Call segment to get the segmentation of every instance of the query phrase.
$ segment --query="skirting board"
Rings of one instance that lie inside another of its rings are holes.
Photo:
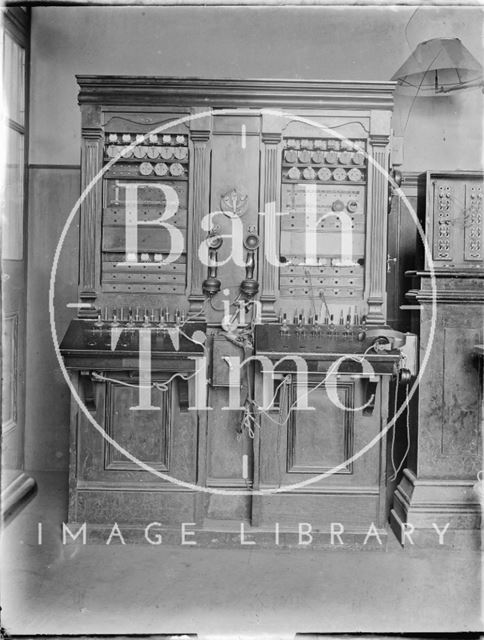
[[[435,479],[417,478],[411,470],[405,469],[401,480],[394,493],[393,507],[390,514],[390,525],[398,540],[405,544],[402,534],[402,529],[407,525],[413,527],[416,533],[425,530],[432,530],[434,535],[430,538],[438,545],[438,538],[435,534],[435,525],[441,530],[448,524],[448,532],[451,533],[457,530],[474,532],[479,530],[481,521],[481,505],[473,489],[474,480],[447,479],[443,478]]]

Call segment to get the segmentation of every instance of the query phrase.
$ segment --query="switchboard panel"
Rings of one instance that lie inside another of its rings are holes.
[[[396,333],[386,323],[387,204],[391,190],[386,173],[391,161],[391,117],[393,83],[356,83],[261,80],[246,81],[79,76],[82,123],[82,186],[87,192],[80,211],[79,309],[60,347],[82,406],[72,410],[69,520],[101,527],[111,519],[137,528],[161,514],[169,527],[188,521],[209,532],[222,520],[264,527],[273,519],[290,526],[311,514],[323,530],[335,509],[348,528],[357,532],[368,518],[383,531],[387,513],[385,500],[386,442],[384,438],[363,458],[352,461],[356,453],[381,435],[389,413],[390,386],[415,374],[405,364],[416,360],[403,350],[416,347],[414,337]],[[310,490],[290,491],[288,487],[328,471],[325,481],[316,478]],[[464,253],[473,259],[477,250],[468,231]],[[305,396],[309,407],[294,406]]]

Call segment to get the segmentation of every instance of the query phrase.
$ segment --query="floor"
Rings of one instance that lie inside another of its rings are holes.
[[[61,544],[60,523],[66,520],[66,477],[58,474],[34,473],[39,485],[38,495],[5,530],[2,542],[2,625],[9,634],[166,633],[198,633],[200,638],[263,638],[265,633],[276,639],[293,638],[296,632],[348,632],[361,631],[384,632],[440,632],[477,631],[481,629],[481,580],[480,553],[469,548],[457,549],[450,545],[431,549],[416,545],[403,550],[390,532],[387,551],[258,549],[249,547],[229,549],[208,549],[167,545],[149,545]],[[43,522],[43,545],[37,545],[37,524]]]

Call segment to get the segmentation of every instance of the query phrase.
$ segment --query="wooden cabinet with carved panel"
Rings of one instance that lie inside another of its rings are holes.
[[[366,531],[372,522],[383,531],[385,524],[386,427],[391,383],[398,374],[407,338],[386,326],[386,292],[387,220],[393,83],[256,80],[215,80],[81,76],[79,97],[82,113],[82,185],[88,190],[80,211],[80,316],[73,320],[61,347],[78,398],[72,397],[70,521],[107,527],[113,520],[137,528],[155,518],[168,527],[191,521],[208,531],[244,524],[259,532],[278,522],[294,529],[299,521],[311,522],[322,532],[335,519],[354,533]],[[303,386],[313,408],[293,407]]]
[[[405,522],[424,532],[437,526],[443,529],[447,524],[453,535],[457,529],[477,532],[480,525],[480,503],[472,488],[482,465],[482,361],[476,348],[483,343],[484,306],[483,193],[483,172],[440,172],[428,171],[426,177],[426,210],[425,215],[427,246],[423,270],[408,272],[414,287],[406,294],[413,307],[413,322],[420,335],[420,359],[427,362],[419,387],[416,419],[411,433],[410,454],[402,478],[395,492],[390,520],[397,532]]]

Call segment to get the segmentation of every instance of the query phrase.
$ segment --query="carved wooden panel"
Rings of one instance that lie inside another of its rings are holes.
[[[217,252],[218,261],[223,264],[218,270],[222,294],[217,301],[216,308],[222,310],[221,301],[224,296],[223,292],[229,290],[225,299],[233,299],[238,293],[240,284],[245,276],[245,268],[237,264],[233,258],[236,244],[240,247],[251,226],[257,228],[259,207],[259,165],[260,161],[258,136],[247,135],[243,144],[240,129],[236,134],[214,134],[211,141],[212,154],[211,159],[210,194],[210,212],[218,212],[212,219],[212,224],[224,238],[222,247]],[[209,306],[206,317],[219,323],[223,315]],[[198,261],[197,268],[206,278],[207,268]],[[232,201],[235,202],[235,214],[232,209]],[[213,119],[221,118],[228,119],[223,116],[217,116]],[[245,258],[245,249],[241,255]],[[254,277],[259,278],[257,271]]]
[[[171,436],[173,417],[171,385],[168,391],[152,389],[152,401],[154,406],[160,406],[160,411],[131,410],[130,408],[138,404],[139,389],[115,384],[107,383],[107,389],[105,427],[107,434],[121,446],[134,456],[143,462],[148,463],[152,468],[163,471],[170,471],[170,461]],[[105,453],[105,470],[139,470],[139,466],[120,453],[118,449],[106,442]]]
[[[389,138],[385,134],[371,137],[370,144],[370,151],[373,161],[370,165],[368,172],[368,204],[371,214],[368,219],[367,238],[367,256],[366,260],[368,317],[367,321],[372,324],[384,324],[385,316],[384,309],[386,277],[388,198],[388,179],[385,171],[388,166],[389,148]]]
[[[482,284],[478,278],[450,278],[437,278],[438,296],[435,336],[431,332],[431,320],[432,314],[429,278],[422,279],[423,285],[416,299],[422,304],[420,336],[422,353],[427,347],[431,347],[428,365],[419,388],[418,415],[418,454],[414,471],[420,477],[440,477],[469,478],[475,476],[481,465],[482,438],[481,433],[482,411],[482,362],[474,353],[475,344],[481,344],[483,339]],[[459,300],[464,282],[466,299]]]
[[[470,456],[480,455],[480,424],[482,401],[482,388],[480,376],[478,370],[478,363],[473,353],[474,346],[482,339],[482,332],[477,329],[459,327],[445,326],[441,339],[443,343],[442,378],[443,383],[442,392],[442,419],[441,452],[444,456],[466,454]]]
[[[372,412],[366,414],[360,409],[367,401],[365,383],[345,374],[336,381],[329,380],[326,386],[321,375],[310,374],[308,386],[308,406],[315,406],[315,411],[293,409],[288,417],[288,408],[295,403],[296,379],[291,379],[281,387],[279,409],[261,413],[261,427],[258,433],[260,440],[258,465],[260,470],[260,486],[281,486],[306,480],[310,474],[319,474],[342,463],[365,446],[380,431],[387,407],[382,405],[382,394],[386,393],[384,381],[380,382],[375,392],[375,406]],[[378,486],[381,467],[381,456],[385,446],[382,440],[378,445],[370,448],[362,457],[323,480],[310,485],[312,491],[331,491],[336,487],[346,487],[355,491],[360,486]],[[335,390],[341,406],[333,402]],[[262,386],[260,380],[256,384],[256,395]],[[263,403],[260,396],[257,403]]]
[[[80,215],[80,295],[82,301],[86,303],[93,303],[96,298],[97,279],[96,274],[100,258],[98,249],[100,236],[101,200],[102,189],[100,179],[87,191],[85,199],[81,202]],[[100,131],[96,130],[91,134],[92,138],[83,133],[81,160],[81,189],[85,190],[101,169],[102,163],[102,142]],[[85,312],[87,316],[93,315],[92,311]]]
[[[189,240],[190,264],[191,268],[189,274],[190,284],[189,298],[192,312],[199,313],[201,309],[200,299],[203,295],[201,289],[204,276],[203,271],[199,267],[198,250],[204,236],[202,229],[202,219],[209,211],[209,194],[210,144],[209,146],[211,120],[207,118],[201,118],[192,122],[191,139],[193,159],[191,165],[190,185],[191,191],[190,207],[191,221],[191,230]],[[197,129],[204,126],[207,128]]]
[[[213,409],[209,412],[207,428],[207,449],[206,453],[207,485],[217,487],[247,487],[249,480],[243,478],[243,455],[247,456],[248,466],[252,467],[252,440],[243,435],[241,426],[243,414],[241,411],[222,409],[229,406],[229,397],[228,390],[224,388],[216,388],[211,391],[209,398],[210,405]],[[245,382],[240,391],[241,401],[244,402],[246,391]]]
[[[262,150],[261,161],[262,165],[260,190],[261,196],[261,210],[265,214],[259,226],[259,231],[264,247],[273,242],[274,255],[276,254],[280,235],[275,213],[280,209],[280,200],[279,187],[280,183],[281,123],[279,118],[273,119],[265,115],[262,122],[263,129],[262,138]],[[269,260],[263,259],[261,267],[261,291],[262,313],[264,320],[270,321],[276,318],[274,307],[277,291],[277,266]]]
[[[129,407],[137,405],[139,400],[139,389],[117,383],[103,382],[92,383],[87,376],[80,376],[80,394],[101,428],[131,455],[154,469],[178,479],[195,482],[197,478],[197,456],[198,422],[194,411],[184,411],[186,404],[186,389],[180,380],[175,380],[169,386],[169,391],[163,392],[153,388],[151,397],[154,405],[161,406],[160,410],[154,411],[135,410],[131,411]],[[85,487],[105,487],[110,490],[118,486],[132,489],[152,486],[166,490],[177,489],[175,485],[158,477],[129,459],[106,441],[103,437],[82,414],[78,414],[78,427],[74,430],[76,458],[75,464],[71,461],[79,485]],[[136,378],[126,373],[110,372],[109,377],[136,385]],[[165,374],[159,380],[167,378]]]
[[[336,384],[330,383],[335,390],[342,405],[347,407],[350,411],[344,411],[336,406],[330,399],[324,386],[311,393],[310,398],[310,405],[315,409],[308,411],[292,411],[288,424],[287,465],[287,473],[322,473],[340,464],[352,456],[353,448],[354,414],[351,410],[354,406],[354,384],[349,381]],[[294,404],[297,396],[296,385],[292,384],[288,396],[289,407]],[[351,473],[351,465],[345,468],[337,473]]]

